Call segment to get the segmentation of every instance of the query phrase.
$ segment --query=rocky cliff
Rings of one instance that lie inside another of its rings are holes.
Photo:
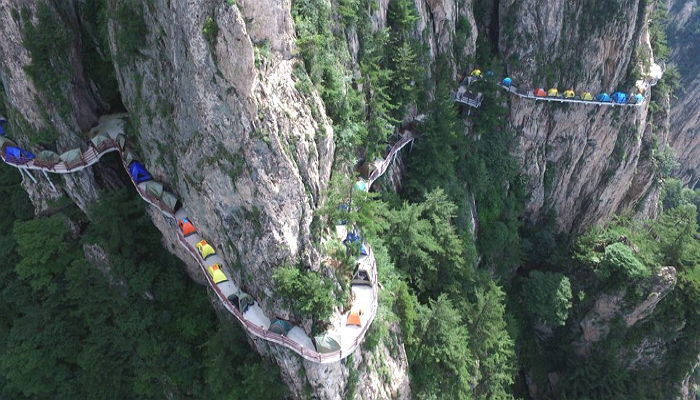
[[[538,103],[513,98],[510,105],[511,124],[518,133],[517,151],[529,180],[528,188],[531,195],[527,210],[530,218],[535,220],[552,211],[556,214],[560,229],[569,232],[579,232],[617,213],[636,210],[644,215],[654,215],[654,202],[659,190],[649,149],[654,141],[665,143],[665,132],[647,127],[647,107],[625,109],[608,107],[558,105],[550,103]],[[498,3],[498,46],[505,58],[508,74],[520,87],[574,89],[577,93],[588,91],[593,93],[634,90],[633,69],[638,68],[642,72],[653,60],[648,39],[646,20],[649,12],[645,1],[581,2],[556,1],[540,2],[506,1]]]
[[[125,110],[130,116],[129,136],[150,172],[177,192],[199,229],[221,251],[233,276],[271,315],[296,319],[273,295],[272,272],[285,263],[299,264],[325,274],[310,227],[316,210],[321,204],[333,159],[333,131],[317,93],[298,91],[293,71],[299,61],[295,56],[295,34],[290,1],[175,2],[155,1],[39,2],[3,2],[0,7],[3,23],[0,51],[2,58],[2,113],[8,117],[10,134],[24,147],[36,151],[50,149],[59,152],[78,147],[85,149],[88,131],[102,114]],[[305,362],[291,352],[252,338],[255,349],[278,364],[294,398],[337,399],[349,390],[348,377],[373,383],[356,391],[358,398],[409,397],[406,359],[380,345],[374,353],[358,351],[354,361],[323,365]],[[56,192],[41,175],[36,183],[24,182],[38,211],[50,207],[53,201],[66,196],[85,211],[102,188],[123,185],[119,164],[113,159],[96,168],[54,179]],[[190,256],[179,251],[169,221],[153,211],[154,224],[163,232],[166,246],[191,265]],[[370,366],[374,362],[389,363],[392,379],[383,378]],[[201,282],[195,266],[190,265],[190,274]]]
[[[689,0],[673,0],[668,3],[670,21],[669,26],[669,45],[671,49],[671,60],[678,66],[681,88],[675,92],[671,103],[670,122],[670,142],[679,163],[676,175],[691,187],[696,187],[700,181],[700,114],[700,100],[697,95],[700,90],[700,31],[700,5],[697,1]]]
[[[30,149],[66,150],[85,146],[88,129],[105,113],[126,111],[131,119],[129,134],[149,170],[177,193],[200,229],[225,257],[232,275],[272,316],[295,317],[273,294],[272,272],[283,263],[295,263],[330,276],[321,264],[312,225],[315,211],[321,206],[335,156],[334,131],[317,90],[300,90],[300,60],[292,0],[179,1],[145,0],[68,1],[1,0],[0,81],[0,112],[8,117],[13,138]],[[426,50],[425,72],[431,75],[436,59],[447,55],[455,77],[469,67],[479,40],[502,56],[507,74],[520,86],[599,91],[632,90],[638,73],[644,75],[653,59],[647,31],[648,5],[642,0],[524,1],[414,0],[417,17],[412,35]],[[561,105],[509,98],[509,123],[518,135],[512,151],[519,156],[529,183],[528,217],[534,221],[554,211],[560,231],[578,232],[617,213],[630,212],[653,217],[660,187],[653,152],[654,145],[668,143],[677,151],[685,169],[679,173],[689,182],[697,182],[698,140],[692,125],[697,123],[698,103],[690,95],[679,98],[672,108],[672,134],[667,141],[667,130],[648,123],[648,107],[622,108]],[[395,325],[389,339],[372,350],[361,349],[343,362],[321,365],[304,361],[289,351],[251,337],[252,347],[278,364],[294,398],[409,398],[408,365]],[[54,180],[59,189],[54,192],[42,176],[37,184],[24,182],[38,211],[65,195],[85,210],[102,188],[122,185],[121,167],[114,161]],[[333,27],[347,42],[347,77],[359,73],[358,56],[361,45],[357,31],[342,24],[336,1],[319,2],[333,9]],[[386,27],[390,0],[372,2],[370,21],[374,32]],[[152,212],[153,221],[163,233],[166,246],[179,253],[169,222]],[[671,8],[678,21],[689,21],[687,6],[679,0]],[[696,76],[685,81],[691,89],[699,84]],[[177,254],[189,264],[189,255]],[[687,52],[681,48],[673,56]]]

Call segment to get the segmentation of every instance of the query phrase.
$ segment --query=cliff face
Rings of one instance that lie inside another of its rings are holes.
[[[518,133],[517,153],[521,156],[523,168],[529,179],[528,187],[531,194],[527,210],[530,218],[536,220],[551,211],[555,212],[560,229],[569,232],[578,232],[617,213],[635,209],[644,215],[653,215],[654,207],[644,206],[646,198],[654,199],[658,194],[650,148],[653,140],[664,142],[664,132],[654,132],[646,126],[648,107],[620,108],[541,103],[513,98],[510,107],[511,123]],[[578,93],[589,91],[593,93],[634,90],[634,79],[627,78],[639,61],[653,61],[647,37],[645,1],[619,1],[604,3],[592,1],[575,2],[561,1],[535,2],[506,0],[499,3],[498,45],[506,60],[508,74],[519,87],[533,89],[538,87],[557,88],[561,91],[571,88]],[[641,59],[632,59],[636,53]]]
[[[670,117],[670,136],[669,141],[680,164],[675,174],[691,187],[697,187],[700,179],[700,99],[697,95],[700,91],[700,24],[700,5],[694,0],[671,0],[668,5],[670,19],[669,28],[669,45],[671,49],[671,60],[679,67],[681,88],[675,94],[671,104]]]
[[[35,152],[45,148],[61,152],[77,147],[85,149],[89,130],[102,113],[128,111],[131,125],[127,133],[147,168],[157,179],[171,185],[206,238],[216,244],[234,278],[266,308],[269,315],[287,318],[291,315],[273,296],[272,272],[284,263],[301,263],[324,274],[310,228],[315,210],[320,206],[333,160],[333,131],[316,92],[299,93],[295,84],[295,34],[289,1],[178,2],[140,1],[70,2],[56,6],[53,2],[2,2],[0,14],[7,22],[2,25],[1,112],[8,117],[11,138]],[[373,354],[359,350],[353,361],[324,365],[305,362],[290,351],[251,338],[255,349],[278,364],[293,396],[338,399],[348,390],[349,373],[372,387],[357,390],[357,396],[409,398],[406,356],[394,358],[382,344]],[[65,196],[86,210],[101,188],[119,186],[126,182],[114,159],[75,174],[52,178],[59,190],[53,191],[46,180],[37,174],[38,183],[24,182],[38,211],[50,207],[53,200]],[[188,264],[191,277],[203,280],[189,256],[180,250],[170,222],[157,212],[150,213],[155,225],[163,232],[165,245]],[[374,361],[389,364],[396,379],[387,380],[368,367]]]

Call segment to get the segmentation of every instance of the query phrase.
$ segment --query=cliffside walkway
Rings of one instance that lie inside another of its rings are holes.
[[[352,354],[360,344],[376,315],[378,304],[378,285],[376,263],[371,247],[365,244],[368,253],[357,258],[358,270],[365,273],[367,278],[351,285],[353,303],[350,312],[334,314],[329,322],[330,328],[323,337],[332,339],[333,347],[326,338],[320,352],[316,341],[311,339],[301,327],[293,326],[285,335],[270,330],[274,320],[267,316],[256,301],[242,311],[231,300],[243,294],[239,285],[232,281],[230,273],[225,273],[226,280],[216,284],[206,269],[216,263],[226,269],[223,258],[216,254],[203,259],[194,247],[202,238],[198,232],[185,237],[175,222],[188,218],[188,213],[174,195],[163,189],[163,185],[152,180],[138,182],[131,176],[130,165],[136,158],[126,139],[124,128],[126,116],[122,114],[102,117],[98,125],[90,132],[94,135],[87,150],[73,153],[69,161],[58,159],[52,161],[42,160],[27,152],[20,153],[16,156],[6,153],[6,148],[10,146],[18,149],[15,143],[0,135],[0,155],[4,163],[19,169],[21,174],[36,182],[31,170],[42,171],[55,191],[47,173],[65,174],[78,172],[95,164],[107,153],[119,152],[122,163],[137,191],[144,200],[155,207],[164,215],[173,220],[172,227],[176,230],[179,242],[196,261],[211,288],[228,311],[233,314],[249,334],[292,350],[306,360],[319,363],[337,362]],[[413,140],[413,134],[405,134],[391,149],[379,168],[373,172],[368,182],[367,188],[385,172],[400,150]],[[360,325],[346,323],[351,312],[359,315]],[[337,230],[339,239],[344,238],[346,226]]]
[[[588,96],[576,96],[572,90],[570,95],[566,95],[567,90],[561,95],[557,89],[550,89],[548,92],[543,89],[525,90],[519,89],[513,84],[511,78],[504,78],[501,82],[495,83],[500,87],[511,94],[521,98],[538,101],[551,102],[618,107],[636,107],[641,106],[645,103],[643,95],[632,95],[628,96],[621,92],[616,92],[611,96],[606,93],[602,93],[594,97],[587,91]],[[476,76],[472,74],[465,79],[455,93],[453,98],[456,102],[477,108],[482,104],[483,98],[483,93],[475,92],[471,89],[471,85],[478,81],[491,81],[490,77],[484,77],[480,74]],[[654,80],[651,85],[656,83]]]

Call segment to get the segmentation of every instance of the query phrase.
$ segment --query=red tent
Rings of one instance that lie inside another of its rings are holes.
[[[186,237],[192,234],[196,233],[196,229],[192,224],[187,218],[178,221],[178,225],[180,228],[184,237]]]
[[[547,92],[542,88],[537,88],[539,89],[534,90],[533,94],[537,97],[545,97],[547,96]]]

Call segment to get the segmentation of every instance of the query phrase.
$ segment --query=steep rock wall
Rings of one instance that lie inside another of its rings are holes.
[[[670,131],[669,144],[673,149],[679,163],[676,175],[691,187],[697,187],[700,182],[700,96],[700,40],[700,4],[694,0],[670,0],[668,6],[670,19],[669,30],[669,45],[671,49],[671,59],[678,67],[681,77],[681,89],[677,91],[671,104],[670,115]]]
[[[559,229],[569,232],[578,232],[617,213],[635,209],[647,196],[655,196],[658,191],[648,149],[655,135],[664,135],[646,129],[647,107],[621,108],[541,103],[513,98],[510,105],[511,123],[518,133],[517,153],[521,158],[524,171],[529,179],[528,188],[531,195],[527,209],[530,219],[536,220],[551,211],[556,214]],[[578,93],[586,90],[593,93],[632,90],[635,83],[627,77],[637,61],[633,60],[636,49],[644,49],[644,54],[651,54],[646,34],[645,3],[638,1],[616,1],[603,3],[594,1],[571,2],[562,0],[544,2],[504,0],[499,3],[499,49],[505,58],[508,73],[519,87],[533,89],[538,87],[566,89],[572,88]],[[641,208],[643,214],[653,213],[654,209]]]

